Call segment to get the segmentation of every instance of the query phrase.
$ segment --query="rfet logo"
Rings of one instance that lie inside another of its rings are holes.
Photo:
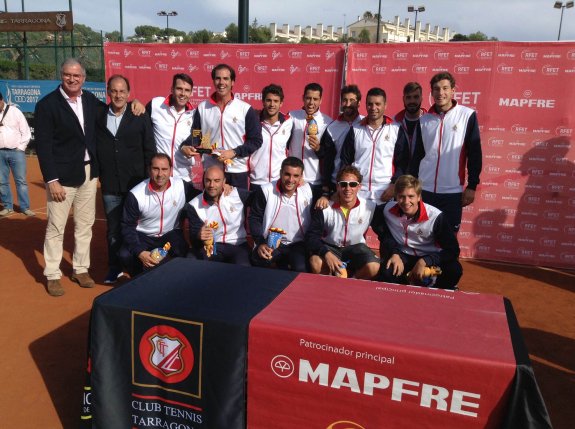
[[[428,67],[420,64],[414,64],[412,67],[412,72],[418,74],[426,74],[428,69]]]
[[[108,62],[109,68],[120,68],[122,67],[122,63],[117,61],[111,60]]]
[[[528,128],[519,124],[513,124],[511,127],[511,132],[514,134],[526,134],[528,130]]]
[[[514,69],[514,66],[510,66],[503,63],[497,66],[497,69],[498,73],[503,74],[512,74]]]
[[[155,64],[155,69],[163,72],[168,71],[169,67],[167,63],[157,62]]]
[[[366,429],[365,427],[359,424],[352,421],[344,420],[340,420],[342,421],[337,421],[327,426],[326,429]]]
[[[564,136],[571,137],[573,133],[573,129],[564,126],[560,126],[555,129],[555,134],[558,136]]]
[[[151,57],[151,49],[144,48],[140,48],[138,51],[139,56],[142,57]]]
[[[295,366],[292,360],[288,357],[284,355],[277,355],[270,361],[271,368],[275,375],[281,378],[288,378],[293,374],[295,370]]]
[[[368,53],[366,52],[357,51],[353,53],[354,59],[361,60],[367,60],[368,58]]]
[[[141,338],[139,346],[139,355],[143,366],[150,374],[162,381],[169,384],[180,382],[189,376],[194,366],[194,352],[190,343],[186,337],[178,330],[172,326],[164,325],[156,325],[147,330]]]
[[[569,60],[575,61],[575,50],[574,50],[567,52],[566,57]]]
[[[521,54],[521,58],[524,60],[530,61],[534,61],[538,59],[538,56],[539,54],[540,53],[527,50],[523,50]]]
[[[237,50],[236,53],[236,57],[239,59],[243,59],[245,60],[250,58],[250,51],[242,50]]]
[[[372,72],[375,74],[385,74],[387,69],[386,66],[383,66],[379,64],[376,64],[372,66]]]
[[[559,74],[559,67],[557,67],[550,65],[546,65],[542,66],[542,73],[545,75],[550,75],[555,76]]]
[[[398,60],[407,60],[408,58],[408,53],[403,51],[399,51],[397,50],[393,52],[393,59]]]
[[[493,53],[492,51],[488,51],[484,49],[481,49],[477,51],[476,56],[478,59],[483,60],[491,60],[493,57]]]
[[[200,57],[200,53],[198,50],[192,49],[187,49],[186,52],[186,56],[190,58],[198,58]]]
[[[449,60],[450,53],[440,50],[436,50],[434,53],[434,58],[437,60]]]
[[[310,63],[306,65],[306,72],[309,73],[316,74],[321,72],[321,67],[318,65]]]
[[[470,68],[471,67],[460,64],[456,64],[458,65],[455,65],[453,71],[458,74],[469,74],[470,70]]]
[[[288,57],[292,59],[302,59],[303,57],[303,51],[300,51],[292,49],[288,51]]]

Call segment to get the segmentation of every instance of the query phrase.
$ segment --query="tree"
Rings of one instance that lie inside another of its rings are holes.
[[[374,18],[374,16],[371,11],[367,11],[363,13],[363,19],[365,20],[369,20]]]
[[[108,41],[115,42],[120,42],[120,32],[118,31],[114,31],[106,33],[105,32],[105,37]]]
[[[224,40],[228,43],[237,43],[239,39],[239,31],[238,27],[235,23],[231,23],[225,28],[226,36],[226,40]]]
[[[362,29],[358,36],[358,42],[361,43],[370,43],[370,34],[368,30],[364,28],[365,29]]]
[[[469,40],[468,36],[458,33],[457,33],[452,37],[451,41],[455,42],[462,41],[469,41]]]
[[[191,39],[193,43],[209,43],[211,42],[213,38],[213,34],[205,28],[194,33],[193,34]]]
[[[490,40],[493,41],[497,41],[498,39],[494,37],[489,38],[486,34],[480,31],[478,31],[474,33],[470,33],[469,35],[465,35],[457,33],[452,37],[451,41],[486,41]]]
[[[269,43],[271,40],[271,31],[268,27],[260,26],[258,24],[257,19],[255,19],[249,29],[249,43]]]
[[[139,37],[150,38],[155,35],[159,35],[163,33],[165,31],[158,27],[146,25],[141,25],[143,26],[139,26],[135,27],[135,35]]]

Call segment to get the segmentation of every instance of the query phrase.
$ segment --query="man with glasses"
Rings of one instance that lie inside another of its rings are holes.
[[[351,128],[347,135],[341,151],[341,166],[353,165],[361,172],[364,180],[360,194],[363,198],[377,203],[389,201],[393,196],[393,185],[395,178],[401,175],[407,167],[407,143],[405,134],[399,125],[389,117],[385,115],[386,103],[386,94],[384,90],[376,87],[369,90],[366,97],[366,104],[367,116],[357,125]]]
[[[342,276],[345,271],[351,276],[360,279],[374,279],[379,271],[380,265],[379,260],[372,250],[366,245],[365,234],[371,223],[376,206],[375,202],[364,199],[358,195],[362,182],[362,175],[356,167],[350,166],[345,166],[337,173],[337,190],[338,202],[333,202],[325,210],[313,209],[311,224],[305,236],[306,246],[311,256],[309,260],[312,273]]]
[[[331,122],[322,136],[320,145],[325,148],[325,152],[322,176],[322,196],[329,197],[335,190],[336,175],[340,168],[340,161],[341,149],[348,133],[353,126],[357,126],[363,118],[359,113],[359,104],[361,100],[361,93],[359,89],[356,85],[347,85],[342,88],[340,94],[341,112],[337,119]]]

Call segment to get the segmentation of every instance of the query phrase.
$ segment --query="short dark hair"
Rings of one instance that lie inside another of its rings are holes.
[[[356,95],[358,103],[360,102],[361,98],[361,93],[357,85],[353,84],[351,84],[343,87],[340,92],[340,99],[343,98],[344,93],[345,94],[352,93]]]
[[[417,82],[409,82],[404,86],[403,91],[403,95],[406,95],[417,90],[418,90],[423,93],[421,85]]]
[[[164,153],[155,153],[150,160],[150,168],[154,159],[164,159],[168,161],[170,168],[172,168],[172,162],[171,157]]]
[[[262,93],[262,100],[266,100],[265,99],[268,94],[272,94],[280,97],[280,100],[283,101],[284,99],[284,94],[283,89],[280,85],[274,84],[273,83],[263,88]]]
[[[336,182],[339,182],[343,176],[343,175],[347,174],[351,174],[356,176],[356,177],[361,184],[363,177],[359,170],[355,167],[351,165],[349,165],[341,168],[338,172],[336,176]]]
[[[192,78],[188,74],[182,73],[178,73],[173,76],[172,84],[172,88],[175,88],[177,81],[177,80],[181,80],[189,84],[193,89],[194,84]]]
[[[213,68],[211,72],[211,77],[214,81],[216,77],[216,73],[218,70],[225,69],[229,70],[231,80],[234,81],[236,80],[236,72],[230,65],[222,63],[217,65]]]
[[[283,171],[285,167],[290,167],[301,168],[301,169],[303,173],[304,168],[304,164],[302,160],[296,157],[291,156],[284,159],[281,165],[281,167],[280,171]]]
[[[304,97],[307,91],[319,91],[320,95],[322,98],[323,90],[322,86],[318,83],[313,82],[306,85],[304,89]]]
[[[433,89],[434,84],[442,80],[447,80],[450,82],[451,88],[455,88],[455,83],[456,85],[455,79],[449,72],[445,71],[444,72],[436,73],[438,74],[434,75],[430,81],[430,87]]]
[[[417,178],[411,175],[401,175],[396,181],[394,187],[394,195],[396,196],[400,193],[409,188],[413,188],[418,196],[421,196],[422,192],[422,182]]]
[[[377,87],[373,87],[367,92],[366,99],[371,96],[382,96],[385,102],[386,100],[386,92],[381,88]]]
[[[130,91],[130,84],[128,78],[120,74],[115,74],[111,76],[110,77],[107,82],[107,90],[110,90],[111,82],[117,79],[122,79],[125,81],[128,91]]]

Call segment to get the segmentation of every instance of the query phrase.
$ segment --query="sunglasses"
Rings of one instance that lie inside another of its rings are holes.
[[[348,186],[352,188],[356,188],[360,183],[357,181],[340,181],[339,180],[338,185],[343,188],[347,188]]]

